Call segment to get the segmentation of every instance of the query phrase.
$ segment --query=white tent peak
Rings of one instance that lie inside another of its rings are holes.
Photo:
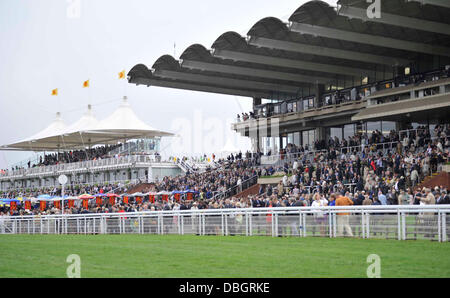
[[[46,128],[38,133],[34,135],[26,140],[24,141],[31,141],[40,139],[52,136],[56,134],[59,134],[66,130],[67,126],[63,120],[62,121],[61,113],[57,111],[55,120]]]
[[[124,97],[121,105],[108,117],[100,122],[94,116],[92,112],[92,106],[89,105],[87,111],[79,120],[68,127],[61,119],[61,114],[58,112],[55,120],[45,129],[39,133],[27,139],[20,142],[7,145],[0,147],[3,150],[13,150],[32,151],[69,150],[82,149],[93,145],[116,144],[120,141],[124,141],[134,139],[164,137],[173,137],[172,133],[157,130],[151,127],[137,117],[128,101],[127,97]]]
[[[91,130],[96,131],[102,131],[106,130],[110,131],[112,130],[123,131],[127,130],[132,131],[143,131],[159,135],[160,131],[157,130],[143,122],[141,119],[139,119],[131,107],[130,103],[128,102],[128,98],[124,95],[122,104],[108,117],[100,122],[96,128]],[[171,134],[163,133],[164,136],[173,135]]]
[[[98,126],[99,122],[94,116],[92,112],[92,107],[90,104],[87,106],[87,110],[83,116],[76,122],[69,126],[63,134],[65,136],[75,132],[82,132],[91,130],[95,129]]]
[[[231,140],[232,139],[228,139],[225,145],[222,149],[221,152],[228,153],[236,153],[240,151],[238,148],[236,148]]]

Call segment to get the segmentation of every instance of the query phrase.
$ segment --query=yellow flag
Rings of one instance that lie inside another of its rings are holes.
[[[58,94],[58,89],[54,89],[54,91],[53,89],[51,95],[53,96],[57,96]]]
[[[83,88],[88,88],[89,86],[89,80],[85,81],[83,84]]]
[[[125,77],[125,70],[123,70],[123,71],[119,73],[119,79],[124,79]]]

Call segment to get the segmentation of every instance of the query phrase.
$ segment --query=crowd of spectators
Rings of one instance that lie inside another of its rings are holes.
[[[340,90],[330,91],[320,97],[319,100],[314,96],[299,98],[294,101],[309,102],[303,106],[301,110],[306,111],[312,108],[320,108],[324,106],[333,106],[342,104],[348,102],[355,102],[370,96],[373,92],[410,85],[418,85],[423,82],[434,81],[441,79],[450,77],[450,67],[448,66],[444,69],[427,73],[420,73],[400,75],[388,81],[373,83],[366,83],[360,86]],[[266,105],[264,111],[256,109],[255,111],[247,113],[242,113],[242,115],[237,114],[237,122],[246,121],[250,119],[254,119],[270,117],[276,114],[280,114],[291,113],[299,111],[298,104],[294,105],[290,104],[293,100],[289,100],[281,103],[282,108],[275,109],[273,104]],[[393,95],[384,99],[378,99],[377,104],[389,102],[394,102],[400,100],[400,95]],[[434,95],[438,92],[432,88],[424,90],[423,94],[425,97]]]
[[[39,163],[32,165],[30,161],[28,164],[28,168],[38,166],[45,166],[54,165],[62,163],[70,163],[107,158],[110,152],[122,146],[120,143],[116,145],[111,145],[101,146],[93,148],[88,149],[71,151],[59,153],[48,154],[44,155],[44,158],[40,157]]]
[[[64,152],[46,154],[43,156],[39,156],[39,160],[34,163],[30,160],[27,162],[26,167],[31,168],[61,164],[66,163],[72,163],[85,161],[102,159],[111,157],[110,153],[114,150],[121,147],[123,144],[119,144],[113,145],[100,146],[92,148],[80,150],[76,150]],[[25,169],[25,167],[16,165],[10,169],[15,170]],[[5,175],[8,173],[8,169],[1,169],[0,174]]]
[[[363,150],[338,150],[346,141],[330,140],[328,150],[310,152],[290,144],[285,149],[285,157],[272,166],[260,166],[260,154],[240,153],[218,161],[220,167],[201,173],[196,172],[174,177],[166,177],[159,181],[148,186],[143,192],[167,192],[191,190],[195,194],[189,202],[185,196],[178,199],[171,195],[167,201],[158,196],[154,202],[150,202],[149,197],[145,197],[141,203],[137,203],[132,197],[126,205],[121,199],[112,205],[106,200],[99,207],[94,199],[86,210],[82,205],[67,210],[68,213],[88,213],[103,212],[161,210],[209,209],[222,208],[313,206],[315,201],[319,200],[320,204],[332,205],[337,197],[344,196],[357,205],[438,204],[446,204],[450,203],[446,187],[438,186],[433,189],[416,189],[417,185],[427,176],[440,170],[439,166],[449,162],[448,125],[437,125],[433,132],[419,130],[411,131],[404,135],[392,131],[388,136],[383,136],[378,132],[374,132]],[[251,195],[243,198],[235,196],[248,186],[255,184],[255,177],[281,177],[278,185],[261,186],[257,195]],[[119,194],[127,192],[127,187],[120,185],[107,185],[80,189],[68,188],[66,194],[77,195],[84,193],[113,192]],[[393,149],[377,150],[376,143],[388,139],[396,143]],[[44,192],[31,194],[9,193],[7,197],[25,196],[29,195],[36,196]],[[12,213],[16,215],[27,213],[22,206]],[[60,210],[50,206],[45,212],[58,213]],[[54,195],[59,195],[60,190],[56,188],[49,192]],[[9,214],[9,210],[4,206],[0,211],[4,214]],[[35,214],[40,213],[39,206],[30,211]],[[357,144],[360,137],[356,136],[350,139]],[[243,184],[251,179],[254,184]],[[369,148],[374,144],[374,150]]]

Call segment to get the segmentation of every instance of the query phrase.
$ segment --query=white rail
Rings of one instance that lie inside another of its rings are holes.
[[[105,168],[115,168],[132,164],[145,163],[143,164],[161,163],[159,156],[149,155],[129,155],[119,157],[79,162],[37,167],[26,169],[20,169],[12,171],[6,171],[4,174],[0,175],[0,178],[14,178],[28,176],[60,173],[71,172],[83,172],[87,170],[91,170]]]
[[[315,208],[311,207],[291,208],[210,209],[204,210],[170,211],[131,213],[99,214],[60,215],[10,217],[4,216],[0,218],[0,234],[150,234],[165,235],[170,234],[187,235],[226,235],[257,236],[326,237],[330,238],[341,237],[354,237],[366,239],[373,238],[407,240],[432,240],[442,242],[448,242],[450,230],[450,205],[434,205],[432,206],[375,206],[329,207]]]

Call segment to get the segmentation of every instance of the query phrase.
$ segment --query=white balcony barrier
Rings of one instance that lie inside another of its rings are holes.
[[[228,209],[151,212],[141,213],[62,215],[11,217],[0,217],[0,234],[145,234],[166,235],[170,234],[185,235],[210,235],[227,236],[231,235],[252,236],[318,237],[351,237],[367,239],[372,238],[406,240],[432,240],[442,242],[448,241],[450,230],[450,205],[436,206],[373,206],[306,208],[270,208]]]

